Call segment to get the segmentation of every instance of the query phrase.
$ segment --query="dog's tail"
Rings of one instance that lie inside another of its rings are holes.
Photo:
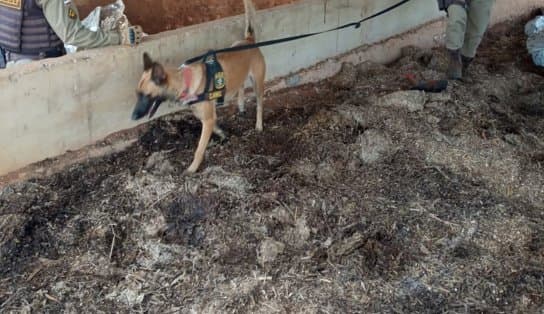
[[[255,34],[255,21],[256,11],[253,3],[252,0],[243,0],[244,1],[245,17],[245,39],[249,41],[254,42],[256,41]]]

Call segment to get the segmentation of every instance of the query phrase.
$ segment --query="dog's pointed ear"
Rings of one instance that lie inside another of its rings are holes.
[[[151,77],[153,82],[157,85],[162,85],[166,82],[167,78],[167,76],[166,72],[164,68],[161,64],[155,62],[152,66],[152,73]]]
[[[151,58],[147,53],[148,52],[144,52],[143,56],[144,70],[145,71],[146,71],[152,68],[153,64],[153,62]]]

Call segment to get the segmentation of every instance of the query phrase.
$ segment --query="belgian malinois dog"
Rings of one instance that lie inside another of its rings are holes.
[[[148,114],[151,119],[162,102],[167,100],[184,103],[193,101],[206,90],[208,81],[205,63],[197,63],[180,67],[166,67],[152,59],[148,54],[143,54],[144,71],[138,84],[137,89],[138,99],[132,115],[132,120],[139,120]],[[266,66],[263,54],[258,48],[216,54],[216,58],[222,69],[224,75],[223,79],[226,102],[238,95],[238,107],[240,112],[244,112],[244,84],[247,78],[251,78],[257,101],[256,120],[256,131],[263,131],[263,101]],[[216,110],[217,99],[200,101],[191,105],[192,113],[202,122],[202,129],[200,139],[191,164],[186,170],[187,174],[196,172],[201,164],[212,133],[224,138],[224,133],[216,124],[217,117]],[[232,47],[256,42],[250,15],[255,10],[251,0],[244,0],[245,12],[245,39],[234,43]]]

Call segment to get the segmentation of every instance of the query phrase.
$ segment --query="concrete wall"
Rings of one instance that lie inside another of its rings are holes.
[[[134,90],[142,69],[141,54],[146,51],[159,60],[176,65],[187,59],[208,49],[228,46],[243,34],[243,19],[239,16],[167,32],[151,36],[137,48],[113,47],[82,52],[65,57],[38,62],[11,70],[0,70],[0,175],[8,173],[31,163],[84,147],[114,132],[136,126],[129,118],[135,99]],[[360,46],[377,42],[386,38],[403,33],[440,17],[434,0],[414,0],[399,9],[365,24],[359,29],[348,29],[290,43],[263,48],[268,66],[267,80],[284,76]],[[258,13],[258,40],[264,40],[331,28],[369,15],[399,1],[397,0],[306,0],[296,4],[279,7]],[[494,13],[494,22],[525,12],[538,5],[539,0],[519,0],[514,3],[509,0],[498,0]],[[384,62],[398,53],[400,46],[390,47],[377,46],[369,56]],[[418,36],[412,33],[411,44],[419,43]],[[163,106],[161,115],[173,110]],[[431,23],[434,27],[435,34],[438,25]],[[330,75],[331,70],[320,75]],[[431,42],[426,36],[422,41]],[[362,61],[361,54],[358,59],[353,61]]]

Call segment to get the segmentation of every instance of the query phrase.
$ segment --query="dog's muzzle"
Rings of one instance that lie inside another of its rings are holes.
[[[132,120],[138,120],[149,114],[150,120],[154,115],[159,107],[165,99],[161,97],[151,97],[147,95],[142,94],[138,94],[138,99],[135,107],[132,114]]]

